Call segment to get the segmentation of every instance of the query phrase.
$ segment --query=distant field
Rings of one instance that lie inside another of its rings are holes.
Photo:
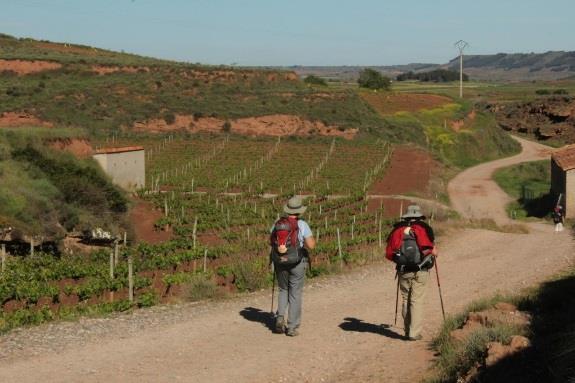
[[[415,112],[426,109],[433,109],[452,102],[452,98],[431,94],[399,93],[391,92],[375,92],[366,90],[360,92],[361,97],[382,115],[392,115],[399,112]]]
[[[547,89],[550,90],[565,89],[570,95],[575,95],[575,80],[564,80],[560,81],[515,82],[465,82],[463,91],[464,99],[472,99],[478,101],[498,102],[527,101],[541,97],[536,94],[537,90]],[[431,93],[444,95],[455,99],[459,97],[459,82],[435,84],[412,82],[393,82],[393,90],[398,92],[421,93]]]

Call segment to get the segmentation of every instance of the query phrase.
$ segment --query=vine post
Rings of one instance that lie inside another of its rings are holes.
[[[337,233],[338,249],[338,253],[340,261],[340,267],[343,267],[343,257],[341,245],[340,232],[339,228],[337,228]]]
[[[117,238],[114,242],[114,266],[117,266],[119,258],[119,241]]]
[[[379,243],[379,247],[381,247],[383,246],[382,235],[382,221],[380,218],[379,223],[379,228],[378,235]]]
[[[2,244],[1,249],[1,254],[0,252],[1,258],[1,272],[3,273],[5,272],[6,260],[6,245],[4,244]]]
[[[192,233],[193,237],[193,249],[196,249],[197,235],[197,227],[198,219],[196,215],[194,222],[193,231]]]
[[[110,278],[113,279],[114,279],[114,261],[115,263],[114,253],[112,252],[110,252],[109,266],[109,270]]]
[[[129,297],[129,301],[133,303],[134,297],[134,290],[133,269],[133,263],[132,256],[130,253],[128,256],[128,281]]]

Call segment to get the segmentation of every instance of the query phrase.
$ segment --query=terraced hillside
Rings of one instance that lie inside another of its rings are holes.
[[[252,134],[341,135],[351,138],[359,133],[386,133],[384,122],[352,91],[332,91],[328,89],[317,89],[303,84],[294,72],[206,66],[193,64],[170,62],[82,46],[37,41],[0,35],[0,126],[11,124],[21,125],[42,123],[68,127],[81,127],[94,136],[137,130],[198,132],[203,131],[217,132],[222,131]]]

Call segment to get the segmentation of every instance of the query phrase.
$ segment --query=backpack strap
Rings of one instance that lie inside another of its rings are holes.
[[[290,220],[288,217],[288,220],[290,224],[290,237],[292,245],[294,244],[299,248],[300,248],[299,243],[299,226],[298,224],[299,218],[294,219],[296,220]]]

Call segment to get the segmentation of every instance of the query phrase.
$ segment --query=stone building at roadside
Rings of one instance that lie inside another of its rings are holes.
[[[575,218],[575,144],[564,147],[554,152],[551,158],[551,192],[556,202],[561,194],[561,203],[565,209],[565,214],[566,218]]]
[[[105,172],[111,177],[114,183],[126,190],[130,191],[134,191],[145,186],[145,152],[143,147],[139,146],[129,146],[131,147],[109,148],[105,148],[96,150],[93,157],[100,165]]]

